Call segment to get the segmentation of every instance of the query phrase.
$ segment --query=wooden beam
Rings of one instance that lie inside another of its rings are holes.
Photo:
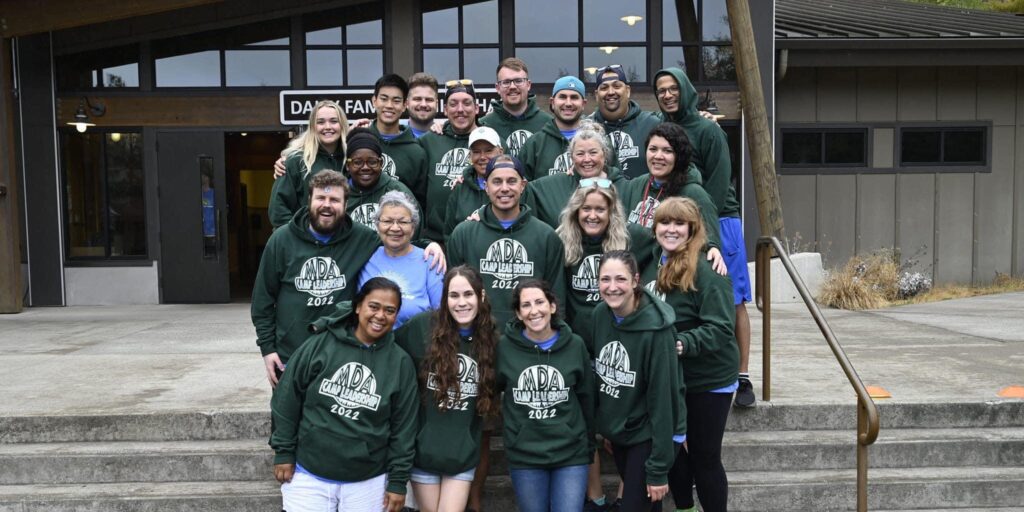
[[[771,132],[768,122],[765,102],[756,51],[748,0],[726,0],[727,11],[732,35],[737,74],[740,90],[742,111],[751,159],[755,193],[762,235],[773,236],[785,241],[783,217],[773,154]]]
[[[223,0],[92,0],[85,2],[78,0],[49,0],[45,2],[28,2],[21,0],[0,0],[0,29],[4,38],[15,37],[82,26],[197,6],[207,4],[223,2]]]
[[[15,127],[11,39],[3,38],[0,44],[0,101],[0,313],[16,313],[22,311],[22,280],[20,238],[20,219],[18,204],[18,185],[15,154]]]

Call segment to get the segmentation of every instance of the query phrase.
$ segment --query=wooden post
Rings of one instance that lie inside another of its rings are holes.
[[[783,218],[771,142],[772,134],[768,122],[755,45],[748,0],[726,0],[727,11],[730,25],[738,79],[740,88],[742,112],[751,157],[755,191],[762,235],[774,236],[785,241]]]
[[[0,43],[0,313],[18,313],[23,309],[20,240],[20,218],[18,208],[18,185],[16,167],[14,133],[15,128],[14,103],[12,44],[10,38],[1,38]]]

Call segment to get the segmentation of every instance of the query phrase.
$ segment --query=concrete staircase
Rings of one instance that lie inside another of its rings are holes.
[[[271,453],[266,444],[268,415],[261,412],[222,412],[100,416],[0,417],[0,512],[275,511],[280,510],[279,490],[271,475]],[[1024,400],[984,403],[881,404],[882,431],[878,442],[870,448],[870,510],[1024,510]],[[759,405],[754,410],[732,411],[723,455],[730,480],[730,510],[850,510],[855,506],[855,414],[852,397],[849,405]],[[515,507],[499,437],[492,441],[492,476],[487,487],[488,511],[513,511]],[[606,462],[607,484],[614,485],[613,465]]]

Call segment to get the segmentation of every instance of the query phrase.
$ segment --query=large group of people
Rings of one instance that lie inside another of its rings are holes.
[[[508,57],[495,70],[499,100],[480,118],[474,82],[458,78],[441,85],[428,74],[382,76],[373,89],[374,120],[351,125],[340,105],[327,99],[312,107],[308,128],[288,144],[277,163],[269,210],[274,229],[262,257],[253,293],[252,317],[271,388],[273,469],[286,511],[392,511],[457,512],[483,510],[483,487],[490,469],[490,435],[500,432],[517,507],[525,512],[659,511],[670,492],[677,511],[705,511],[726,511],[728,484],[720,454],[729,409],[756,402],[747,372],[749,279],[725,133],[697,109],[697,91],[680,68],[660,70],[653,81],[660,112],[644,112],[634,100],[623,69],[613,65],[598,70],[594,93],[598,109],[586,116],[586,86],[578,77],[564,76],[554,84],[546,112],[537,106],[525,61]],[[608,451],[620,478],[617,491],[605,496],[598,451]],[[446,119],[435,124],[439,99]]]

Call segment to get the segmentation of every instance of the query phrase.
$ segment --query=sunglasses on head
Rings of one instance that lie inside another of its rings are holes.
[[[586,178],[579,181],[580,188],[584,188],[594,186],[605,189],[611,188],[612,184],[611,180],[604,178]]]

